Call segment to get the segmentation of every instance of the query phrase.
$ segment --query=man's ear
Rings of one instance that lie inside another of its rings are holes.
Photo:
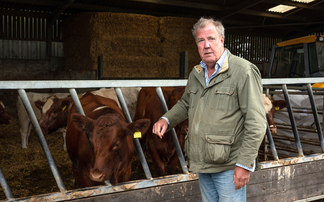
[[[43,107],[45,103],[45,102],[38,100],[34,102],[36,107],[37,107],[41,112]]]
[[[78,113],[74,113],[73,115],[72,113],[72,122],[74,123],[78,130],[88,133],[92,132],[94,125],[94,120],[90,118],[84,116]]]

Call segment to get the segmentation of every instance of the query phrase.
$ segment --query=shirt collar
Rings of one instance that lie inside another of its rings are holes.
[[[215,69],[217,72],[218,68],[219,68],[223,66],[225,59],[227,55],[227,50],[225,47],[225,50],[219,60],[216,62]],[[206,72],[207,68],[207,65],[202,61],[201,60],[200,64],[205,70]]]

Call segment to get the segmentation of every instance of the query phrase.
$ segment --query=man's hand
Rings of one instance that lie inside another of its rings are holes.
[[[153,126],[152,132],[157,135],[161,138],[162,138],[164,134],[168,127],[168,123],[165,119],[161,118],[160,120],[156,122]]]
[[[235,183],[235,190],[237,190],[243,187],[249,182],[250,172],[250,171],[238,166],[236,166],[234,170],[233,183]]]

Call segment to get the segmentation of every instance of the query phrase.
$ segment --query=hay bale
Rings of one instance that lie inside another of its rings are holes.
[[[160,32],[159,32],[161,40],[165,39],[174,38],[180,38],[184,36],[186,37],[190,37],[190,35],[193,39],[191,32],[193,26],[197,21],[198,20],[194,18],[174,17],[161,17],[159,20],[160,28]]]
[[[64,30],[63,37],[64,38],[79,36],[98,37],[100,38],[104,36],[141,36],[150,37],[157,36],[158,30],[159,29],[158,22],[158,18],[152,16],[136,14],[113,13],[107,12],[90,12],[88,13],[83,13],[72,16],[67,18],[63,23]]]
[[[106,77],[126,78],[137,77],[143,78],[148,77],[154,77],[158,78],[160,77],[164,77],[165,75],[166,59],[159,57],[146,57],[134,56],[130,57],[124,56],[114,56],[107,58],[103,58],[104,62],[103,69],[103,76]]]
[[[194,40],[191,34],[192,27],[197,19],[173,17],[161,17],[161,18],[145,15],[103,12],[95,13],[84,13],[69,17],[64,23],[65,28],[64,39],[64,51],[66,58],[66,68],[73,70],[93,70],[98,68],[98,56],[103,56],[104,60],[104,77],[157,77],[177,77],[179,74],[179,54],[183,51],[189,51],[189,70],[200,61],[200,60]]]

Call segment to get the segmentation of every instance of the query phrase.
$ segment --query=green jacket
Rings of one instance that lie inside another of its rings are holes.
[[[189,158],[189,170],[196,173],[215,173],[234,169],[237,163],[252,169],[256,158],[258,154],[258,150],[266,131],[266,114],[263,102],[263,94],[262,83],[260,73],[256,66],[249,62],[232,54],[228,51],[225,61],[218,74],[212,79],[207,87],[205,87],[204,69],[199,65],[195,66],[189,76],[188,82],[184,93],[182,97],[173,108],[164,115],[170,122],[170,128],[176,127],[174,126],[187,118],[189,121],[189,132],[185,139],[185,151]]]

